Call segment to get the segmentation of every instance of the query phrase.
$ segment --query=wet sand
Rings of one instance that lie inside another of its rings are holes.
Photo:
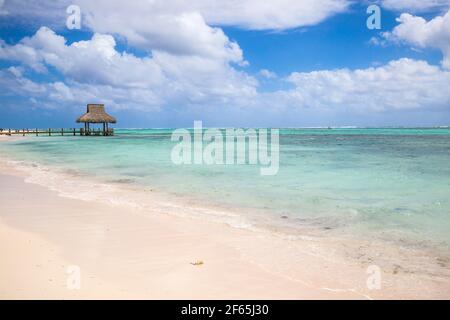
[[[40,185],[26,182],[24,174],[3,161],[0,171],[0,299],[79,299],[131,298],[142,299],[332,299],[449,298],[449,283],[433,276],[419,276],[405,272],[381,269],[380,289],[369,288],[367,268],[372,262],[362,263],[339,257],[333,252],[332,239],[328,243],[286,239],[278,235],[234,228],[224,224],[177,216],[171,212],[145,210],[121,204],[110,204],[66,198]],[[74,269],[80,271],[80,289],[71,287]]]

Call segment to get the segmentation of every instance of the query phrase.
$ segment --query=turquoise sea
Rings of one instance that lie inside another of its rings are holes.
[[[117,185],[143,186],[201,204],[206,203],[236,210],[249,224],[294,233],[310,228],[326,234],[374,238],[394,241],[398,240],[448,248],[450,243],[450,128],[373,128],[369,129],[347,128],[327,129],[280,129],[280,161],[278,174],[273,176],[263,176],[259,174],[260,165],[174,165],[171,160],[171,151],[176,143],[170,140],[172,129],[117,129],[115,137],[30,137],[0,144],[0,152],[7,154],[8,158],[27,164],[42,165]]]

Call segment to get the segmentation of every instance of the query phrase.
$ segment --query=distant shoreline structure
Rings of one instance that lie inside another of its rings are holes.
[[[365,129],[374,130],[402,130],[412,130],[416,129],[423,130],[450,129],[450,125],[440,125],[438,126],[372,126],[369,127],[365,126],[322,126],[300,127],[277,127],[280,130],[357,130]],[[23,135],[36,134],[36,130],[38,135],[73,135],[73,130],[77,131],[75,135],[80,135],[79,131],[84,128],[35,128],[31,129],[27,128],[0,128],[0,135]],[[129,127],[117,128],[116,126],[115,130],[171,130],[182,129],[193,130],[193,127]],[[203,126],[203,130],[210,129],[231,129],[236,127],[226,126],[215,127],[213,126]],[[103,131],[100,129],[90,129],[91,135],[98,135]],[[269,129],[276,127],[263,127],[261,126],[255,127],[245,127],[244,125],[243,129],[260,129],[264,128]],[[108,129],[114,134],[114,130],[107,125]]]
[[[50,136],[55,135],[92,136],[113,136],[114,132],[113,128],[109,128],[109,124],[117,122],[116,118],[106,113],[104,106],[104,104],[88,104],[86,113],[78,118],[75,122],[80,123],[84,123],[84,128],[52,128],[40,129],[36,128],[32,129],[27,128],[17,129],[0,129],[0,135],[5,135],[9,136],[14,135],[32,135],[39,136],[46,135]],[[102,128],[100,129],[91,128],[90,124],[102,124]]]
[[[105,112],[104,104],[87,104],[87,112],[76,120],[77,123],[84,123],[84,128],[80,129],[81,135],[98,135],[96,131],[92,131],[90,127],[91,124],[102,124],[102,130],[101,132],[103,136],[110,136],[114,134],[113,128],[109,128],[109,123],[115,124],[118,120]]]

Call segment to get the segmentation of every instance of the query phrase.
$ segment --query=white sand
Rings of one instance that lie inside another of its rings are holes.
[[[369,290],[366,285],[367,278],[366,265],[357,264],[338,259],[322,250],[315,251],[310,249],[322,244],[286,240],[274,235],[233,228],[223,224],[177,217],[169,214],[142,211],[124,206],[110,206],[105,204],[64,198],[54,192],[35,184],[24,182],[24,177],[12,167],[3,164],[0,169],[0,298],[21,299],[125,298],[150,299],[352,299],[379,298],[449,298],[448,282],[437,281],[431,278],[419,278],[406,274],[394,274],[384,270],[381,290]],[[67,286],[69,266],[78,266],[81,272],[81,289],[70,290]],[[203,265],[195,266],[190,263],[202,260]]]

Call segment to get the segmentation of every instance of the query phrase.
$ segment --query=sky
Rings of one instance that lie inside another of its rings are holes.
[[[159,128],[192,127],[194,120],[202,120],[204,126],[215,127],[440,126],[450,125],[450,0],[381,0],[375,1],[333,0],[200,0],[140,0],[128,1],[106,0],[91,1],[87,0],[0,0],[0,128],[73,127],[77,117],[84,113],[87,103],[104,103],[109,113],[118,119],[117,128]],[[375,4],[380,10],[380,29],[369,29],[366,22],[373,14],[366,9]]]

